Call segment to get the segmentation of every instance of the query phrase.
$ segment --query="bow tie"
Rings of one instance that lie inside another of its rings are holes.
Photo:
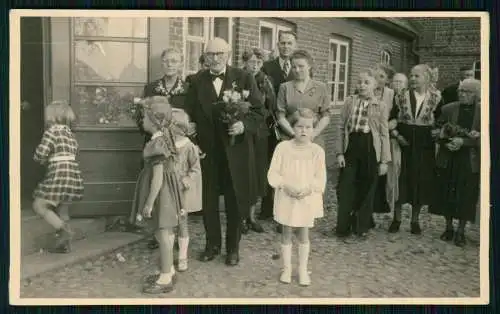
[[[224,80],[224,77],[225,73],[214,74],[210,72],[210,75],[213,81],[217,78],[222,79],[220,80]]]

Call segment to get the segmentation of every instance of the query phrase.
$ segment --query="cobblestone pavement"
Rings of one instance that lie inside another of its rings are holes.
[[[438,239],[444,227],[443,219],[423,213],[421,220],[423,235],[417,236],[409,234],[409,213],[403,212],[402,230],[395,236],[386,232],[391,220],[389,215],[377,216],[377,227],[372,231],[368,240],[364,242],[346,243],[328,235],[335,223],[335,194],[333,186],[329,184],[326,199],[327,208],[324,218],[319,220],[310,235],[311,239],[310,267],[313,285],[305,288],[298,285],[297,278],[289,285],[278,283],[281,261],[271,259],[279,247],[279,236],[273,231],[271,222],[263,222],[267,232],[263,234],[251,233],[243,237],[241,244],[241,261],[237,267],[225,267],[222,257],[215,261],[204,263],[197,261],[196,257],[203,248],[204,242],[203,224],[201,217],[190,218],[191,236],[189,270],[180,274],[174,292],[159,297],[198,298],[231,297],[288,298],[310,297],[325,298],[368,297],[479,297],[479,227],[474,225],[467,229],[468,244],[463,249]],[[78,264],[29,279],[21,283],[21,298],[150,298],[140,292],[144,276],[154,271],[157,267],[158,251],[152,252],[146,248],[146,242],[139,242],[112,253]],[[297,248],[295,244],[293,254],[294,270],[297,264]],[[122,262],[115,256],[119,251],[126,260]]]

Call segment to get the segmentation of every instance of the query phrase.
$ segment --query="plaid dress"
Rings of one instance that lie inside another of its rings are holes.
[[[44,178],[38,185],[33,194],[33,198],[39,198],[51,201],[56,203],[80,200],[83,196],[84,186],[77,160],[53,160],[53,158],[58,158],[64,156],[76,157],[78,145],[73,133],[68,126],[62,125],[53,125],[44,132],[41,142],[36,149],[34,156],[34,160],[39,163],[46,166],[47,170]]]

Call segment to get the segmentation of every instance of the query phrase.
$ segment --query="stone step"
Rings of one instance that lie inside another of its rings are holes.
[[[44,248],[51,246],[51,242],[54,238],[54,229],[41,218],[35,215],[22,214],[21,223],[21,254],[24,256],[37,252]],[[74,240],[77,241],[85,238],[90,235],[96,235],[104,232],[106,227],[106,218],[102,217],[101,218],[79,219],[72,219],[70,222],[72,228],[75,233]]]
[[[140,234],[121,232],[105,232],[95,235],[93,235],[79,241],[75,241],[72,246],[72,252],[65,254],[53,254],[45,252],[39,252],[21,257],[20,278],[22,280],[48,272],[53,270],[62,269],[67,266],[100,256],[111,252],[127,245],[130,245],[143,239],[144,235]]]

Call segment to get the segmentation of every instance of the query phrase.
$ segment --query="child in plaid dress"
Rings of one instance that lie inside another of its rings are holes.
[[[79,165],[76,159],[78,145],[70,126],[75,120],[75,115],[69,104],[61,101],[56,101],[45,107],[45,116],[47,124],[47,128],[44,133],[41,142],[36,149],[34,156],[35,161],[46,166],[47,170],[44,178],[38,185],[33,194],[34,199],[33,208],[36,213],[47,221],[57,232],[59,236],[54,248],[49,248],[49,252],[58,253],[67,253],[71,251],[71,240],[73,233],[67,221],[59,217],[64,211],[67,216],[68,202],[82,199],[84,188]],[[55,211],[59,212],[59,216]]]
[[[176,164],[179,157],[172,132],[172,109],[166,97],[154,96],[145,100],[144,105],[144,118],[143,123],[144,129],[152,135],[143,150],[144,166],[137,181],[133,205],[134,210],[138,213],[137,219],[152,218],[150,222],[155,231],[155,235],[159,244],[160,254],[160,273],[147,277],[143,292],[150,294],[160,294],[169,292],[173,290],[175,281],[175,270],[173,263],[174,228],[178,226],[180,217],[185,211],[181,180],[176,170]]]

